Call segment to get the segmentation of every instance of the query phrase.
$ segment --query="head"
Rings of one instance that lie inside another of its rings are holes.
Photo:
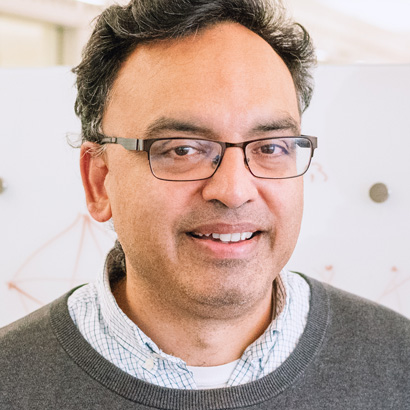
[[[160,294],[163,302],[202,315],[224,312],[229,315],[251,309],[270,296],[273,281],[291,256],[299,233],[303,207],[303,182],[301,178],[275,180],[254,178],[245,165],[243,151],[238,148],[228,148],[219,168],[212,178],[199,181],[162,181],[152,176],[146,153],[125,151],[121,146],[108,146],[104,152],[95,153],[100,132],[112,137],[135,138],[160,138],[199,137],[234,143],[259,138],[300,134],[300,115],[309,103],[312,89],[309,68],[314,60],[311,43],[303,28],[286,20],[280,7],[261,1],[133,1],[126,7],[112,6],[101,16],[84,53],[84,60],[76,69],[79,92],[75,109],[82,121],[83,139],[82,172],[89,210],[97,221],[112,219],[124,252],[128,284],[141,292]],[[252,239],[227,243],[209,238],[211,233],[224,234],[252,232]]]
[[[262,0],[134,0],[124,7],[114,5],[105,10],[98,19],[91,37],[83,53],[83,61],[73,70],[77,77],[78,96],[75,105],[75,111],[81,120],[83,141],[97,141],[105,108],[110,97],[113,84],[124,62],[138,45],[153,43],[163,40],[180,39],[192,35],[221,22],[235,22],[249,29],[266,41],[275,51],[286,65],[292,77],[297,95],[300,113],[304,112],[310,102],[313,89],[311,70],[316,61],[312,42],[306,30],[300,25],[287,18],[286,13],[280,1]]]

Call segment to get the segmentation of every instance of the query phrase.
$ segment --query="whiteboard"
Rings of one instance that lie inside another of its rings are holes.
[[[321,66],[316,71],[316,89],[312,103],[303,120],[303,133],[319,136],[319,146],[309,172],[305,177],[305,214],[299,241],[288,267],[383,304],[410,317],[410,262],[408,256],[410,244],[410,165],[408,147],[410,139],[408,121],[410,110],[410,66]],[[0,69],[0,176],[8,185],[0,197],[0,327],[49,302],[74,286],[94,280],[101,272],[106,254],[114,242],[115,234],[109,225],[96,223],[88,216],[78,166],[79,151],[69,147],[66,134],[79,136],[80,124],[73,111],[75,95],[74,77],[66,67],[35,69]],[[368,194],[369,189],[376,181],[388,185],[390,196],[385,203],[373,203]]]
[[[305,178],[305,214],[300,238],[295,252],[288,266],[330,283],[338,287],[378,302],[410,317],[410,160],[410,129],[408,125],[410,114],[410,65],[394,66],[321,66],[316,73],[316,90],[311,106],[306,113],[302,127],[305,133],[312,133],[319,137],[319,148],[315,155],[311,169]],[[369,190],[373,184],[382,182],[388,187],[390,195],[384,203],[374,203],[369,196]]]
[[[0,268],[0,326],[10,322],[36,309],[77,285],[93,280],[102,269],[105,255],[113,243],[115,236],[108,226],[97,224],[88,215],[81,183],[79,167],[79,150],[71,148],[67,142],[67,135],[79,137],[80,125],[73,111],[75,97],[74,78],[67,67],[41,69],[0,69],[0,176],[7,184],[7,188],[0,196],[0,243],[1,247]]]

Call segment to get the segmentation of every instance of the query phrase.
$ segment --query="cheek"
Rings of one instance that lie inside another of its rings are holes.
[[[129,241],[131,234],[139,236],[145,228],[140,225],[141,215],[145,212],[147,195],[143,192],[149,192],[149,187],[146,187],[147,175],[144,169],[144,164],[133,163],[128,157],[126,153],[119,153],[123,155],[110,156],[109,168],[109,172],[107,176],[105,185],[109,197],[112,213],[112,217],[115,229],[118,235],[120,242],[124,245]]]
[[[299,234],[303,212],[303,178],[296,178],[285,180],[275,181],[275,185],[269,189],[265,196],[265,200],[269,207],[274,219],[275,234],[280,240],[280,238],[291,243],[295,243]]]
[[[192,196],[195,194],[189,185],[158,180],[151,173],[148,169],[148,174],[144,172],[130,172],[121,180],[117,177],[113,177],[109,184],[114,225],[120,240],[141,248],[152,245],[155,241],[160,246],[166,242],[170,243],[171,238],[175,232],[175,227],[181,217],[192,205]]]
[[[291,180],[274,181],[279,183],[275,187],[269,190],[269,195],[265,196],[265,201],[269,204],[271,213],[273,220],[273,228],[271,242],[271,254],[273,258],[273,265],[279,271],[286,265],[292,254],[296,245],[300,230],[303,211],[303,181]]]
[[[297,237],[299,233],[302,218],[303,214],[304,198],[303,193],[303,178],[298,178],[292,181],[292,187],[290,187],[286,209],[286,211],[289,217],[289,223],[292,224],[292,229],[289,230]]]

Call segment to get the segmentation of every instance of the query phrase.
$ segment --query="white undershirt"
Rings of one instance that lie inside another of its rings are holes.
[[[198,389],[209,389],[227,387],[227,384],[236,366],[239,362],[239,359],[232,362],[222,365],[209,367],[187,366],[187,369],[193,373],[193,379],[194,379]]]

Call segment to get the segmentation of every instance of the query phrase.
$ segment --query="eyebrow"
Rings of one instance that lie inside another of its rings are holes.
[[[267,123],[262,123],[252,128],[250,132],[252,134],[256,134],[274,131],[288,130],[291,131],[294,136],[300,135],[300,125],[295,119],[290,116],[287,116],[282,118],[273,120]]]
[[[167,131],[172,131],[190,133],[198,135],[205,137],[211,137],[215,134],[208,128],[197,125],[191,122],[178,120],[176,119],[164,117],[160,117],[151,124],[149,126],[143,135],[144,139],[151,139],[157,137],[161,133]]]
[[[194,122],[184,121],[166,117],[161,117],[150,124],[143,136],[144,139],[152,139],[157,137],[162,133],[167,131],[172,132],[179,132],[192,134],[209,139],[217,139],[217,134],[210,128],[195,124]],[[267,122],[260,123],[251,128],[252,129],[245,134],[246,138],[250,138],[256,134],[261,134],[274,131],[289,130],[294,136],[299,135],[300,129],[298,122],[290,116],[286,116],[278,119],[274,119]]]

